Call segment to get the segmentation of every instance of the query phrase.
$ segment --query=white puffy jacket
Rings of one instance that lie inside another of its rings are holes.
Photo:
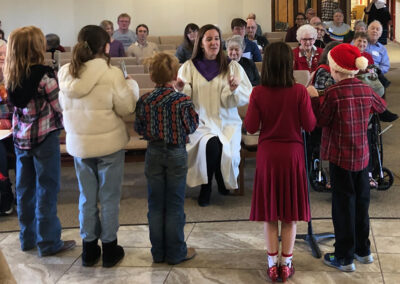
[[[122,117],[132,113],[135,109],[137,101],[139,97],[139,87],[135,80],[125,80],[122,72],[119,68],[112,66],[108,66],[105,60],[101,58],[96,58],[85,63],[81,73],[80,78],[73,78],[69,72],[69,64],[62,66],[58,73],[59,83],[60,88],[59,99],[63,111],[64,125],[66,133],[66,142],[67,152],[71,155],[76,157],[85,158],[97,157],[112,154],[119,150],[123,149],[130,139],[124,122]]]

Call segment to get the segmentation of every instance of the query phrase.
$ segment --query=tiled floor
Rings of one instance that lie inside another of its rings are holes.
[[[217,222],[186,224],[185,231],[188,245],[197,249],[198,254],[193,260],[174,266],[163,264],[153,264],[150,252],[150,245],[147,226],[121,226],[118,235],[119,243],[125,247],[126,256],[116,267],[107,269],[100,267],[101,263],[91,268],[81,267],[81,246],[57,256],[43,258],[39,258],[36,251],[24,252],[19,250],[18,232],[0,234],[0,247],[8,263],[17,283],[144,283],[255,283],[266,283],[266,261],[264,245],[263,223],[244,222]],[[296,272],[294,276],[288,283],[387,283],[400,283],[400,220],[374,219],[371,223],[371,248],[375,258],[374,263],[365,265],[356,262],[357,272],[344,273],[324,265],[321,260],[313,257],[307,244],[303,241],[297,241],[295,246],[294,261]],[[314,233],[329,232],[333,230],[331,220],[313,220]],[[79,229],[65,229],[63,233],[63,239],[75,239],[80,246]],[[322,252],[333,251],[333,239],[320,244]],[[298,233],[306,233],[307,223],[298,223]]]

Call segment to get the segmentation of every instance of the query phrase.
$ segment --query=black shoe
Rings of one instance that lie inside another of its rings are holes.
[[[99,261],[101,254],[101,249],[99,245],[98,246],[98,241],[97,239],[95,240],[90,242],[82,241],[82,265],[86,267],[89,267],[94,265]]]
[[[103,262],[103,267],[111,267],[117,264],[124,256],[124,250],[121,246],[117,245],[117,238],[115,241],[107,243],[102,242],[103,254],[102,258]]]
[[[383,113],[379,114],[379,119],[383,122],[392,122],[398,119],[398,115],[389,111],[387,108]]]
[[[217,170],[215,174],[216,179],[218,187],[218,192],[222,195],[229,195],[230,193],[230,191],[226,189],[222,175],[221,171],[219,170]]]
[[[211,190],[211,186],[210,186],[206,184],[205,185],[201,185],[201,188],[200,193],[198,198],[198,202],[199,206],[204,207],[208,206],[210,203]]]
[[[0,216],[7,216],[13,213],[14,205],[14,197],[12,191],[10,190],[12,192],[0,193]]]

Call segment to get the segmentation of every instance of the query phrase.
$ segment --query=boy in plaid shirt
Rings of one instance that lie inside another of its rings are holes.
[[[368,64],[368,60],[360,54],[358,48],[349,44],[340,44],[332,49],[328,55],[329,64],[332,76],[337,83],[326,90],[324,102],[320,105],[318,94],[313,87],[308,88],[312,99],[313,109],[317,118],[319,126],[323,127],[321,143],[321,158],[329,161],[330,172],[332,187],[332,216],[335,233],[335,252],[325,254],[324,259],[325,264],[346,272],[355,271],[354,258],[363,263],[370,263],[374,261],[370,251],[369,230],[369,218],[368,211],[370,199],[370,190],[368,174],[369,148],[368,149],[367,130],[370,111],[381,113],[386,109],[386,104],[370,87],[354,77],[360,69],[365,70]]]

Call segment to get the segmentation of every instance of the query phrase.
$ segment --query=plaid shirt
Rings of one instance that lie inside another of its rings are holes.
[[[170,86],[156,87],[151,93],[147,93],[141,96],[136,106],[136,118],[134,127],[138,134],[143,135],[146,140],[153,141],[163,140],[165,143],[177,145],[183,148],[189,141],[189,134],[193,133],[197,128],[199,123],[198,115],[192,102],[190,97],[176,91]]]
[[[344,169],[351,171],[359,171],[367,167],[369,158],[369,151],[367,137],[367,131],[369,116],[371,111],[381,113],[386,109],[386,103],[368,86],[355,78],[345,79],[330,87],[326,90],[325,99],[321,106],[319,98],[312,98],[313,109],[317,118],[319,126],[323,127],[321,143],[321,158],[327,160]]]
[[[33,148],[42,142],[50,132],[63,128],[62,115],[62,111],[58,99],[58,94],[59,90],[57,80],[49,77],[45,74],[39,84],[38,89],[38,96],[30,101],[25,108],[20,108],[14,107],[13,120],[13,128],[14,144],[18,149],[28,150]]]
[[[335,10],[339,8],[339,3],[332,0],[326,0],[321,2],[321,10],[322,14],[321,18],[323,22],[332,21],[333,19],[333,15]]]

